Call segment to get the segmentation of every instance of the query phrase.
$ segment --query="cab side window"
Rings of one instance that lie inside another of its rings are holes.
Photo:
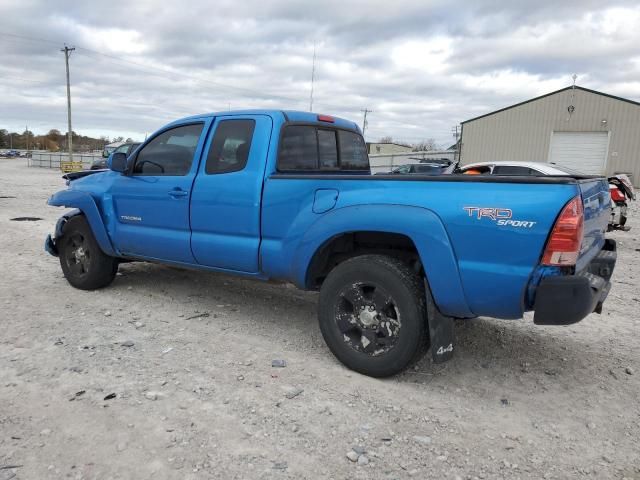
[[[206,174],[214,174],[225,173],[243,170],[247,163],[255,127],[255,121],[250,119],[234,119],[220,121],[217,126],[207,159],[205,169]]]
[[[138,152],[133,169],[133,175],[174,176],[185,176],[190,171],[196,149],[203,129],[203,123],[198,123],[171,128],[154,138]]]

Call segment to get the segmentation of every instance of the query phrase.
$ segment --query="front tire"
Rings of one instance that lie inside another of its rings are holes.
[[[331,271],[322,285],[319,302],[319,321],[322,334],[332,353],[350,369],[374,377],[385,377],[397,374],[419,359],[427,350],[428,340],[424,284],[419,276],[409,266],[397,259],[382,255],[362,255],[345,261]]]
[[[80,214],[69,219],[65,224],[62,231],[62,236],[57,240],[56,245],[62,270],[67,280],[73,287],[84,290],[92,290],[102,288],[110,284],[116,276],[118,265],[118,259],[107,255],[101,250],[85,217]]]

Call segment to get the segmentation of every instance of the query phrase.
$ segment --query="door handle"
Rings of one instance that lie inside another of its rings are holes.
[[[178,188],[171,190],[168,193],[171,197],[175,198],[184,197],[188,196],[188,191],[183,190]]]

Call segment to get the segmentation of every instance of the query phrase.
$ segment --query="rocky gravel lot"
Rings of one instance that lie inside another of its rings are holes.
[[[632,205],[631,232],[612,234],[619,242],[618,264],[603,315],[593,314],[579,324],[565,327],[536,327],[529,316],[522,321],[483,319],[456,323],[457,351],[453,361],[434,366],[428,357],[403,375],[384,380],[370,379],[343,368],[325,347],[316,322],[317,295],[286,286],[143,263],[123,264],[112,287],[87,293],[68,286],[56,259],[43,252],[43,240],[63,210],[46,206],[46,197],[65,186],[59,172],[26,167],[24,159],[0,161],[0,479],[354,479],[495,479],[640,478],[640,217],[638,205]],[[10,221],[25,216],[42,218],[38,221]],[[273,360],[285,360],[285,367],[272,367]]]

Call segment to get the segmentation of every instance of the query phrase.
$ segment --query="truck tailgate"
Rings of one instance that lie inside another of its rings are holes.
[[[603,246],[611,209],[608,183],[605,177],[579,181],[580,192],[583,200],[584,216],[584,234],[579,257],[576,266],[576,271],[581,272],[599,252]]]

